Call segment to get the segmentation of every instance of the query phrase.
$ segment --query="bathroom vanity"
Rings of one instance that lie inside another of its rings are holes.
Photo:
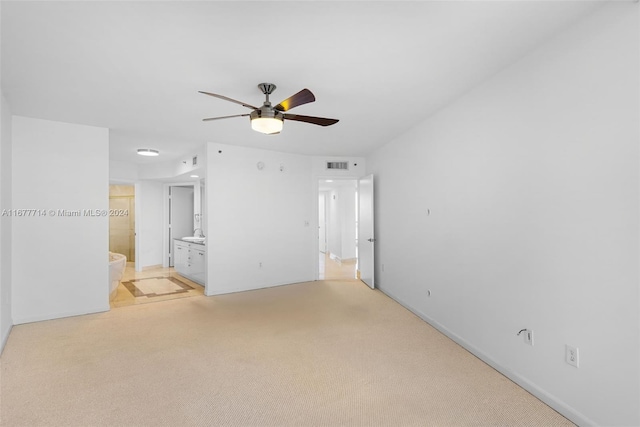
[[[174,268],[177,273],[195,282],[204,286],[206,279],[206,249],[204,243],[191,242],[180,239],[174,239]]]

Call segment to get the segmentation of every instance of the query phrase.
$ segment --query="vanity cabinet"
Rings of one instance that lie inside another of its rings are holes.
[[[204,285],[206,280],[206,252],[205,245],[201,244],[182,241],[176,239],[174,242],[174,268],[177,273],[199,284]]]
[[[205,284],[205,263],[206,257],[204,247],[204,245],[195,245],[194,244],[195,248],[190,249],[189,254],[188,265],[189,273],[194,281],[201,284]],[[203,248],[197,248],[197,246],[201,246]]]

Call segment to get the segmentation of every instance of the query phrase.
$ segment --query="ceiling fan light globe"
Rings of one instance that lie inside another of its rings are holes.
[[[251,123],[252,129],[258,132],[265,134],[276,134],[281,132],[283,128],[283,122],[281,119],[269,117],[258,117],[251,119]]]

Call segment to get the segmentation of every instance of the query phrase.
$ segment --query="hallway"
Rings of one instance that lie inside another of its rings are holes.
[[[319,252],[319,280],[347,280],[356,279],[356,260],[346,260],[341,262],[331,259],[328,253]]]

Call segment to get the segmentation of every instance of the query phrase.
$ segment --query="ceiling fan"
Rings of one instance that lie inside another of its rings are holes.
[[[331,126],[340,120],[325,118],[284,113],[295,107],[315,101],[315,97],[310,90],[304,89],[281,102],[274,107],[269,100],[269,96],[276,89],[276,85],[271,83],[262,83],[257,86],[267,98],[261,107],[257,107],[225,96],[203,91],[198,91],[200,93],[232,102],[253,110],[251,113],[209,118],[202,119],[208,121],[237,117],[250,116],[252,129],[265,134],[277,134],[281,132],[284,120],[288,120],[304,122],[324,126]]]

